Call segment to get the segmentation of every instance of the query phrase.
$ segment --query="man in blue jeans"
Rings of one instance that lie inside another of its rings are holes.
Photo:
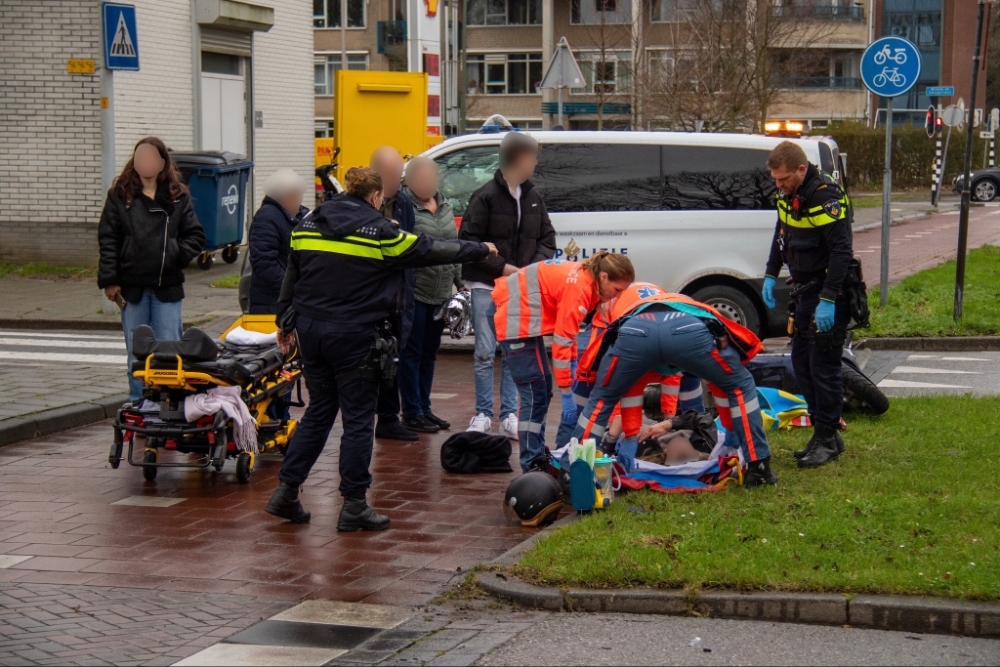
[[[529,179],[533,176],[539,150],[538,142],[527,133],[509,132],[504,136],[499,149],[499,168],[492,179],[473,193],[463,217],[459,234],[460,239],[494,243],[499,253],[478,262],[464,264],[463,278],[472,295],[473,324],[475,332],[475,354],[476,416],[472,418],[468,430],[489,433],[492,429],[494,374],[496,351],[496,334],[493,317],[497,309],[491,295],[495,280],[515,273],[520,268],[555,256],[555,234],[542,198]],[[518,439],[517,426],[518,391],[506,363],[502,360],[500,390],[500,434],[512,439]]]

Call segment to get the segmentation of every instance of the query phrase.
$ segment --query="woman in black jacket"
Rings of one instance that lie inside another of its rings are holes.
[[[202,250],[205,244],[205,234],[195,215],[187,189],[179,180],[173,163],[164,143],[156,137],[145,137],[138,142],[130,159],[108,193],[98,230],[100,253],[98,283],[108,298],[120,306],[130,368],[134,358],[132,351],[132,330],[143,323],[152,326],[157,339],[179,339],[182,333],[181,302],[184,296],[184,269]],[[128,374],[131,401],[141,398],[142,382]]]

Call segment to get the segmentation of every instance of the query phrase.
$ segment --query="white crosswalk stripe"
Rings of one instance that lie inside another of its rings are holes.
[[[127,364],[126,347],[122,334],[82,332],[78,333],[65,333],[42,331],[0,331],[0,364],[55,366],[66,364],[101,366],[115,365],[123,367]]]

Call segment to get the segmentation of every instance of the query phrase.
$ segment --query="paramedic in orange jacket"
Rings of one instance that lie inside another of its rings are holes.
[[[576,340],[582,322],[599,304],[620,295],[634,279],[634,267],[625,255],[599,251],[583,263],[552,260],[530,265],[497,282],[493,295],[497,308],[494,321],[503,356],[509,367],[520,396],[518,437],[522,470],[526,472],[534,459],[545,453],[544,426],[552,391],[552,378],[543,338],[547,335],[553,335],[552,357],[556,383],[562,392],[563,411],[576,408],[571,391],[572,367],[577,355]]]
[[[678,294],[667,293],[651,287],[644,297],[630,302],[620,298],[611,312],[617,331],[605,334],[607,349],[599,363],[596,383],[574,434],[578,439],[601,436],[616,404],[621,401],[626,438],[618,447],[618,459],[628,473],[632,471],[638,441],[635,424],[628,424],[625,413],[629,403],[622,399],[639,383],[640,389],[636,397],[641,412],[641,383],[652,372],[666,375],[686,371],[709,381],[726,432],[727,444],[741,449],[748,468],[744,481],[746,487],[777,483],[777,478],[770,468],[770,455],[753,378],[742,364],[757,354],[762,347],[756,336],[744,327],[722,317],[714,308]]]

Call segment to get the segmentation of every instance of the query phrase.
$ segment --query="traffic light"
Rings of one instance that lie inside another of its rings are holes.
[[[944,125],[943,123],[943,119],[940,115],[936,115],[935,123],[936,129],[936,136],[940,137],[943,133],[943,129]]]
[[[925,124],[925,129],[928,137],[933,138],[937,132],[938,126],[938,119],[936,107],[932,105],[927,109]]]

